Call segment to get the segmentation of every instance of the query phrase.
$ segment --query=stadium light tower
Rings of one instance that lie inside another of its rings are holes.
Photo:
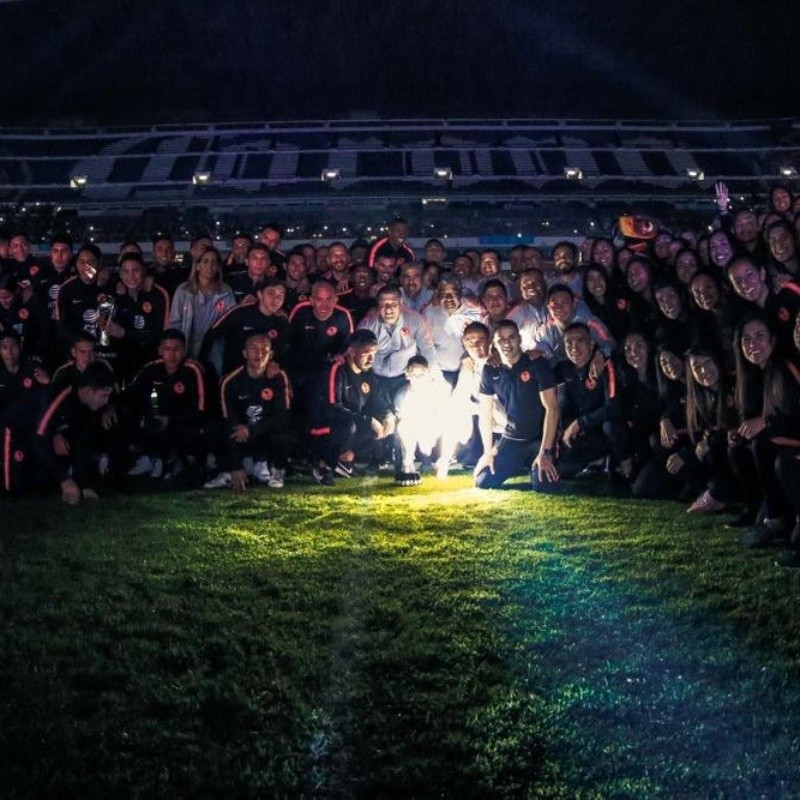
[[[341,177],[341,171],[337,168],[327,168],[322,170],[321,174],[321,178],[322,182],[327,183],[331,183],[337,180]]]
[[[569,166],[565,166],[563,171],[564,177],[568,180],[579,181],[583,179],[583,174],[582,170],[578,167]]]
[[[209,184],[211,180],[211,173],[206,171],[198,171],[193,174],[192,180],[192,184],[196,186],[201,186]]]

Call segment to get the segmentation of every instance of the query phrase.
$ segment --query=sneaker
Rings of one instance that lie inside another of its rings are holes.
[[[164,464],[161,458],[157,458],[152,461],[153,465],[150,473],[150,477],[154,479],[158,479],[162,477],[164,470]]]
[[[334,482],[333,479],[333,475],[330,469],[325,466],[321,466],[313,468],[312,473],[314,479],[319,485],[328,486],[332,486]]]
[[[185,466],[183,460],[180,458],[175,458],[168,466],[163,476],[165,481],[171,481],[175,479],[185,472]]]
[[[335,474],[341,477],[348,478],[352,478],[354,474],[353,462],[345,462],[338,460],[334,469]]]
[[[284,487],[285,479],[285,469],[277,468],[278,467],[272,469],[271,474],[267,482],[269,487],[279,489]]]
[[[214,477],[204,483],[204,489],[214,489],[230,487],[231,485],[231,474],[228,472],[220,472]]]
[[[139,457],[134,465],[126,474],[130,477],[137,477],[151,473],[154,467],[154,463],[149,456],[142,454]]]
[[[407,472],[401,472],[396,474],[395,481],[399,486],[408,487],[420,485],[421,480],[420,473],[413,471],[409,471]]]
[[[99,496],[96,491],[90,488],[82,489],[82,496],[84,500],[95,501],[99,500]]]
[[[737,515],[724,526],[728,528],[745,528],[753,526],[757,520],[758,510],[746,508]]]
[[[742,540],[743,543],[752,548],[764,548],[770,546],[780,539],[784,539],[789,531],[785,522],[780,518],[765,518],[764,520],[756,524],[755,528],[746,536]]]
[[[267,483],[271,476],[271,470],[269,464],[265,461],[254,462],[252,466],[252,475],[259,483]]]
[[[725,504],[717,500],[711,495],[710,491],[706,490],[686,509],[686,514],[708,514],[723,510],[725,508]]]

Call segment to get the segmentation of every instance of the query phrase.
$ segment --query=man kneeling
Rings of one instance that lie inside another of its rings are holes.
[[[557,481],[559,476],[553,460],[553,448],[558,428],[559,412],[553,372],[544,358],[532,359],[522,351],[520,334],[516,323],[510,320],[501,320],[495,327],[493,343],[501,362],[498,366],[488,363],[483,367],[479,395],[479,422],[483,451],[474,471],[476,487],[484,489],[499,488],[508,478],[526,471],[531,463],[531,476],[533,487],[537,490],[544,483]],[[497,442],[492,441],[493,402],[496,396],[507,414],[506,428]]]

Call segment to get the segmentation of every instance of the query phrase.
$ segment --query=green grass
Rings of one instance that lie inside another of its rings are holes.
[[[303,797],[778,798],[800,794],[800,729],[798,576],[774,567],[774,553],[748,553],[720,519],[689,520],[678,505],[594,497],[542,497],[520,491],[477,492],[464,476],[400,491],[384,479],[366,479],[328,489],[296,484],[279,493],[264,490],[108,497],[97,505],[65,510],[56,500],[2,501],[0,597],[0,794],[4,797]]]

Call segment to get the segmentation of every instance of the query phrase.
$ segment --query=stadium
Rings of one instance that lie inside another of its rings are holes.
[[[146,243],[159,230],[181,240],[206,231],[226,241],[237,229],[255,232],[273,218],[282,221],[290,244],[311,239],[372,237],[396,215],[408,217],[415,240],[436,236],[454,239],[493,237],[496,244],[512,244],[517,235],[546,244],[611,228],[619,215],[633,210],[659,219],[675,232],[700,217],[713,217],[713,183],[724,180],[740,203],[754,203],[774,185],[795,179],[800,133],[797,120],[732,120],[724,123],[615,120],[352,119],[346,120],[76,128],[5,128],[0,136],[0,205],[4,227],[26,227],[34,241],[47,242],[52,234],[67,231],[76,239],[110,245],[131,237]]]
[[[279,492],[253,481],[245,492],[212,492],[145,481],[66,509],[55,495],[0,498],[6,521],[2,538],[3,621],[0,770],[7,797],[189,797],[792,797],[798,790],[797,573],[775,567],[776,549],[747,550],[726,513],[690,516],[675,501],[634,499],[593,474],[559,497],[531,492],[521,477],[496,492],[476,490],[470,470],[454,470],[445,481],[426,473],[417,487],[399,487],[383,471],[321,487],[302,474]],[[655,219],[670,233],[716,230],[715,183],[728,185],[733,206],[763,209],[774,186],[794,187],[800,155],[800,122],[793,119],[674,122],[556,119],[356,119],[99,127],[8,127],[0,131],[0,228],[26,234],[39,255],[59,233],[99,245],[111,265],[124,241],[139,241],[149,261],[153,236],[170,235],[182,253],[197,235],[209,235],[224,252],[235,232],[255,234],[276,219],[284,229],[283,247],[379,238],[398,215],[407,219],[414,248],[438,237],[451,258],[464,250],[534,245],[551,257],[553,244],[609,234],[624,213]]]

